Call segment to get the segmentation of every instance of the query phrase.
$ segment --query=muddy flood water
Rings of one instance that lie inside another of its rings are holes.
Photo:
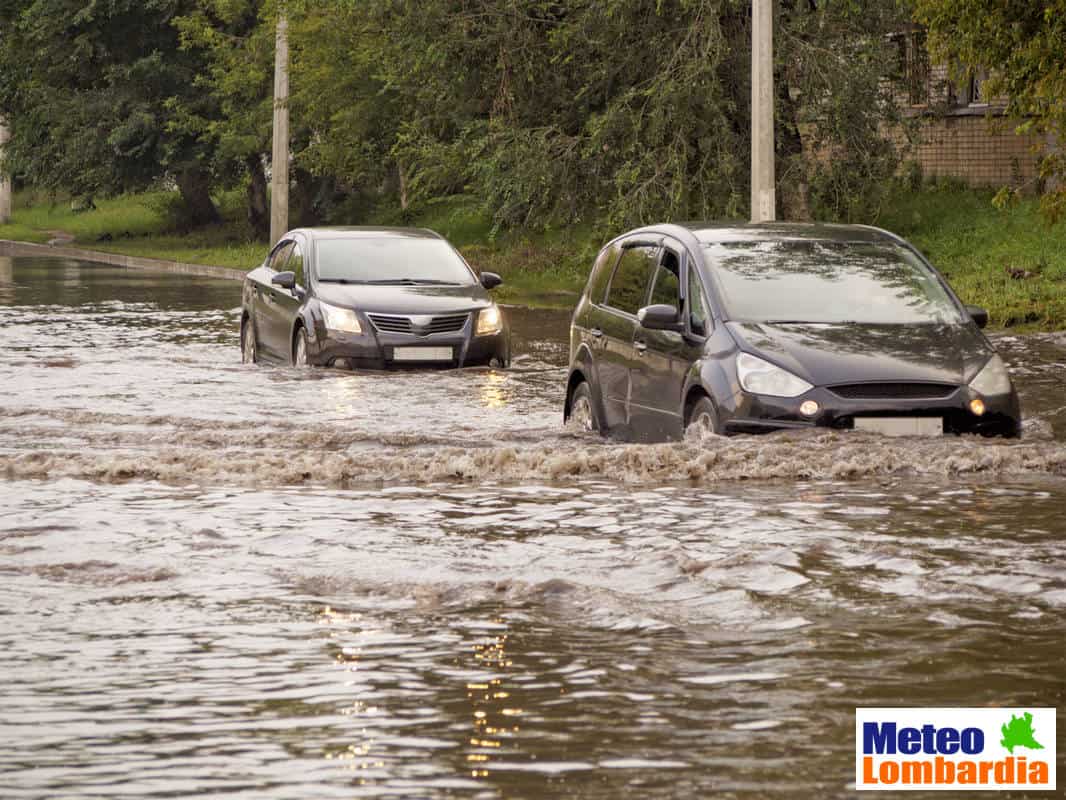
[[[239,796],[249,798],[403,797],[544,798],[852,797],[855,706],[1066,706],[1066,335],[998,336],[1023,398],[1027,436],[1015,443],[953,438],[917,441],[823,433],[646,446],[614,444],[561,427],[567,314],[510,308],[516,355],[511,370],[370,374],[241,365],[237,339],[239,284],[62,261],[0,258],[0,795],[6,798]],[[1061,712],[1057,748],[1066,753]]]

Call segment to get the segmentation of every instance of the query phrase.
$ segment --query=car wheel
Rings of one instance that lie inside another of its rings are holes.
[[[296,334],[293,352],[293,365],[300,367],[310,366],[308,351],[308,347],[306,330],[301,326]]]
[[[241,343],[242,363],[257,363],[257,349],[254,328],[251,319],[245,319],[241,328]]]
[[[600,432],[602,428],[598,419],[589,384],[583,380],[575,389],[572,396],[568,424],[583,432]]]
[[[714,404],[708,397],[703,396],[693,406],[689,414],[684,433],[685,440],[698,442],[712,436],[720,435],[720,425]]]

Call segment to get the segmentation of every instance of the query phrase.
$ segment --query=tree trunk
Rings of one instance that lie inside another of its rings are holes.
[[[265,239],[270,235],[270,215],[267,192],[267,184],[261,155],[259,153],[245,157],[245,165],[249,175],[249,183],[247,189],[247,219],[253,231],[258,238]]]
[[[809,194],[807,154],[804,149],[799,120],[799,105],[791,95],[787,81],[779,80],[776,101],[779,114],[777,128],[777,156],[780,163],[777,198],[779,217],[782,221],[811,221]]]
[[[185,206],[186,220],[190,226],[195,227],[221,223],[221,217],[210,195],[210,181],[206,172],[197,167],[187,167],[177,172],[176,181]]]

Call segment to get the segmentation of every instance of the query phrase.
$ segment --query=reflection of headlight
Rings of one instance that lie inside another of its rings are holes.
[[[999,355],[994,355],[970,383],[970,387],[979,394],[987,396],[1001,395],[1010,393],[1012,389],[1010,378],[1005,364]]]
[[[502,316],[498,306],[494,305],[479,311],[476,335],[480,336],[498,334],[502,329]]]
[[[319,304],[322,311],[326,329],[356,334],[362,334],[362,329],[355,312],[349,309],[336,307],[320,301]]]
[[[737,358],[737,371],[742,388],[751,393],[779,397],[796,397],[812,389],[812,385],[789,372],[762,359],[742,352]]]

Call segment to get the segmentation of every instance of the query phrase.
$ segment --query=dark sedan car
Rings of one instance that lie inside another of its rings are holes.
[[[456,367],[491,364],[508,366],[510,358],[509,334],[502,312],[486,291],[502,283],[498,275],[486,271],[479,278],[456,250],[437,233],[419,229],[356,228],[297,229],[283,236],[262,265],[249,273],[244,283],[241,328],[242,357],[246,363],[264,359],[294,364],[377,369],[412,366]]]
[[[1020,404],[1004,364],[982,332],[988,313],[962,304],[941,276],[912,246],[892,233],[864,226],[779,224],[727,225],[653,226],[630,232],[609,243],[599,254],[571,325],[571,361],[564,416],[582,426],[636,440],[675,438],[695,429],[726,435],[823,426],[904,435],[975,433],[1013,437],[1020,434]]]

